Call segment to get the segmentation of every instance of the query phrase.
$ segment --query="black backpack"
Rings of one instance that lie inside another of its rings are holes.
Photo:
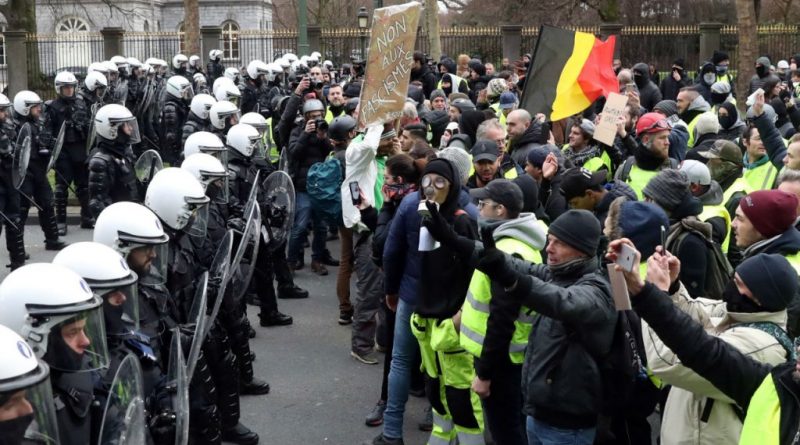
[[[699,231],[682,221],[671,226],[666,242],[666,249],[676,255],[680,251],[681,245],[684,239],[691,233],[697,234],[703,240],[706,245],[706,257],[707,255],[706,267],[705,284],[703,292],[703,297],[720,300],[724,291],[734,272],[733,268],[718,243],[714,242],[712,238]]]

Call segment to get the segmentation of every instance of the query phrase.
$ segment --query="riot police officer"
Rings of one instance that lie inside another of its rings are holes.
[[[98,108],[103,105],[102,101],[105,95],[108,85],[106,77],[101,72],[89,72],[84,80],[84,84],[77,93],[79,97],[83,100],[87,107],[91,109],[93,105],[98,104]]]
[[[6,229],[6,247],[9,253],[10,262],[8,266],[13,270],[23,265],[25,261],[24,230],[20,214],[20,196],[13,183],[11,172],[16,139],[16,133],[13,122],[10,117],[12,105],[8,98],[0,93],[0,209],[1,214],[0,231],[4,225]]]
[[[172,59],[173,76],[183,76],[191,85],[192,79],[192,75],[188,70],[189,60],[186,55],[180,54],[176,54]]]
[[[213,97],[207,94],[197,94],[192,99],[189,112],[186,120],[182,128],[181,146],[184,146],[188,137],[195,132],[204,131],[208,131],[210,126],[209,115],[210,110],[216,101]]]
[[[214,83],[213,92],[217,101],[228,101],[236,105],[239,104],[242,93],[240,89],[229,79],[225,77],[219,77]]]
[[[209,117],[212,132],[222,140],[225,140],[228,131],[235,125],[239,123],[240,113],[235,104],[227,101],[220,101],[213,105],[209,111]]]
[[[166,97],[161,114],[161,140],[163,152],[161,154],[164,161],[172,164],[176,162],[181,148],[181,132],[188,115],[189,107],[194,94],[191,84],[184,76],[176,75],[168,79],[166,85]]]
[[[218,49],[214,49],[209,52],[209,61],[207,65],[207,73],[209,81],[212,85],[216,79],[223,76],[225,68],[222,64],[221,61],[223,55],[223,51]]]
[[[76,96],[75,92],[78,82],[74,75],[66,70],[56,74],[55,83],[57,98],[46,103],[44,121],[44,129],[49,135],[48,139],[55,145],[61,128],[64,127],[63,144],[55,165],[56,176],[55,207],[59,236],[67,235],[67,201],[71,184],[75,186],[75,193],[80,203],[81,211],[81,228],[93,228],[93,219],[88,200],[88,176],[86,168],[86,142],[90,126],[90,110],[82,99]]]
[[[260,60],[253,60],[247,66],[247,77],[243,91],[241,109],[243,113],[254,112],[259,112],[259,96],[265,93],[262,88],[267,82],[266,76],[271,72],[266,63]]]
[[[14,96],[14,119],[17,134],[23,125],[28,125],[31,131],[31,155],[25,180],[21,188],[24,198],[20,202],[21,209],[20,214],[22,225],[26,222],[30,205],[35,203],[39,210],[39,223],[45,235],[45,249],[50,250],[59,250],[66,245],[59,237],[55,214],[53,206],[53,191],[47,177],[47,171],[51,153],[47,134],[42,132],[40,117],[42,110],[42,102],[38,95],[30,91],[21,91]]]

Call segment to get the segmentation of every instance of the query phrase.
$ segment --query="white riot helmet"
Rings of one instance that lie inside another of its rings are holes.
[[[122,135],[122,142],[133,144],[141,142],[137,120],[127,108],[121,105],[115,104],[108,104],[99,109],[95,116],[95,127],[98,136],[110,141],[115,141]],[[129,128],[129,133],[124,129]]]
[[[209,114],[209,119],[213,127],[220,130],[223,130],[237,124],[239,119],[239,110],[236,105],[228,101],[219,101],[211,107]],[[233,117],[230,122],[228,119]]]
[[[227,168],[227,150],[225,146],[218,136],[212,133],[204,131],[200,131],[191,134],[184,144],[184,150],[183,152],[184,160],[195,154],[200,153],[211,155],[217,159]]]
[[[67,372],[82,372],[96,370],[107,367],[109,362],[101,305],[102,301],[79,275],[64,266],[46,263],[34,263],[22,267],[10,273],[0,285],[0,323],[15,331],[27,341],[38,358],[42,358],[51,368]]]
[[[285,71],[291,66],[291,62],[284,56],[277,59],[276,59],[275,63],[276,63]]]
[[[129,66],[133,68],[138,68],[142,67],[142,63],[136,58],[132,57],[130,57],[126,59]]]
[[[306,55],[304,55],[300,57],[299,61],[307,66],[310,59],[310,57]]]
[[[59,252],[52,261],[53,264],[63,266],[75,272],[85,280],[95,294],[103,298],[104,302],[104,316],[107,336],[122,336],[139,329],[138,297],[136,284],[138,279],[137,274],[131,270],[122,255],[111,247],[95,242],[79,242],[71,244]]]
[[[246,69],[248,77],[252,80],[257,81],[263,76],[269,75],[269,69],[264,61],[258,60],[253,60],[248,64]]]
[[[17,93],[14,97],[14,109],[17,114],[24,116],[29,116],[31,108],[32,108],[43,103],[40,97],[35,93],[28,90],[24,90]]]
[[[223,74],[224,76],[232,81],[236,84],[238,84],[240,74],[238,69],[233,67],[228,67],[230,68],[226,68]]]
[[[272,63],[266,64],[268,71],[268,80],[272,82],[273,81],[274,81],[277,76],[283,73],[283,70],[280,64],[274,62]]]
[[[101,63],[103,64],[103,66],[107,69],[109,78],[112,81],[116,79],[119,73],[119,69],[116,64],[110,61],[105,61]]]
[[[234,150],[246,159],[252,157],[260,141],[260,136],[258,130],[247,124],[239,124],[232,127],[228,132],[226,142],[228,147]]]
[[[189,66],[194,67],[198,67],[198,63],[200,62],[200,57],[197,55],[191,55],[189,58]]]
[[[54,81],[55,86],[55,90],[58,95],[61,95],[61,88],[65,86],[72,86],[74,89],[78,84],[77,78],[71,72],[67,71],[63,71],[56,74]],[[75,92],[73,88],[73,92],[72,97],[74,97]]]
[[[330,70],[332,70],[334,66],[333,62],[329,60],[326,60],[321,64],[325,67]]]
[[[180,167],[190,173],[202,184],[207,196],[215,202],[222,204],[228,202],[228,172],[226,168],[218,159],[211,155],[204,153],[195,153],[185,158]]]
[[[182,100],[186,103],[190,103],[190,102],[194,95],[193,89],[189,81],[184,76],[176,75],[169,78],[166,83],[166,93],[178,99]]]
[[[209,116],[209,112],[211,108],[217,101],[211,96],[207,94],[199,94],[194,96],[191,102],[190,106],[190,110],[198,117],[203,120],[207,120]]]
[[[97,72],[102,74],[107,77],[109,72],[108,68],[106,67],[104,63],[100,62],[92,62],[87,69],[87,73]]]
[[[153,75],[155,74],[155,70],[153,66],[147,63],[143,63],[141,67],[142,71],[145,75]]]
[[[253,112],[249,112],[241,116],[240,123],[243,124],[247,124],[252,126],[262,134],[266,131],[267,127],[267,122],[263,115],[259,113]]]
[[[118,55],[111,57],[110,62],[111,62],[115,64],[119,72],[127,72],[128,68],[128,61],[125,57]]]
[[[220,77],[215,82],[213,90],[214,95],[217,101],[228,101],[237,105],[242,93],[237,86],[229,79],[225,77]]]
[[[287,53],[282,57],[284,58],[290,63],[294,62],[298,60],[298,58],[295,54],[291,53]]]
[[[6,95],[0,93],[0,110],[5,110],[13,106],[13,105]]]
[[[218,49],[214,49],[210,51],[209,52],[209,59],[212,61],[220,59],[223,57],[223,51]]]
[[[163,283],[165,279],[168,260],[168,245],[169,237],[164,231],[160,220],[151,210],[141,204],[123,201],[114,203],[107,207],[98,215],[93,233],[93,241],[108,246],[126,258],[129,264],[141,277],[149,282]],[[130,255],[136,249],[149,255]]]
[[[207,84],[207,80],[204,74],[200,72],[198,72],[193,75],[193,79],[196,85],[199,86],[206,86]]]
[[[186,63],[188,66],[188,59],[185,55],[181,54],[176,54],[172,59],[172,66],[174,70],[177,70],[181,68],[182,64]]]
[[[27,443],[26,438],[35,443],[56,444],[59,438],[51,384],[49,378],[49,368],[45,362],[38,360],[30,347],[20,335],[7,327],[0,325],[0,354],[3,358],[0,364],[0,411],[13,414],[4,416],[4,420],[0,421],[0,431],[4,432],[2,437],[3,443],[18,444]]]
[[[99,72],[90,72],[84,80],[84,84],[87,90],[95,94],[96,97],[100,99],[104,96],[108,86],[108,82],[106,76]]]
[[[183,230],[193,236],[205,237],[209,199],[206,195],[202,185],[191,173],[180,168],[170,167],[161,170],[155,174],[147,188],[144,204],[158,216],[164,224],[176,231]]]

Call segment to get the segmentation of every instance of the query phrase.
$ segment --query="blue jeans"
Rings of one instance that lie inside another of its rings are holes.
[[[410,329],[410,316],[415,308],[401,299],[397,307],[391,363],[388,379],[388,397],[386,409],[384,413],[384,426],[383,435],[389,438],[403,438],[403,419],[405,408],[409,395],[411,372],[418,344]]]
[[[593,445],[596,428],[575,429],[566,429],[554,427],[528,416],[527,419],[527,429],[528,445]]]
[[[305,236],[307,232],[309,223],[313,222],[313,238],[311,246],[312,250],[312,260],[319,260],[325,257],[327,253],[326,249],[327,227],[321,215],[312,208],[310,198],[306,192],[296,192],[296,197],[294,221],[291,231],[290,238],[288,244],[287,261],[292,262],[302,262],[304,257],[303,252],[303,245]]]

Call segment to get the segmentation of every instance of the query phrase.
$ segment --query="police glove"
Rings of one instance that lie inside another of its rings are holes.
[[[491,281],[495,282],[501,285],[505,288],[509,288],[515,285],[519,277],[509,261],[509,257],[503,252],[496,248],[491,228],[484,228],[481,233],[483,242],[484,249],[476,268],[487,275]]]
[[[176,423],[177,417],[173,411],[169,409],[164,409],[152,416],[149,422],[149,429],[153,439],[154,443],[159,444],[171,443],[174,441],[176,433]]]
[[[234,217],[228,220],[227,223],[227,227],[233,230],[238,233],[243,233],[246,227],[245,221],[241,218]]]

